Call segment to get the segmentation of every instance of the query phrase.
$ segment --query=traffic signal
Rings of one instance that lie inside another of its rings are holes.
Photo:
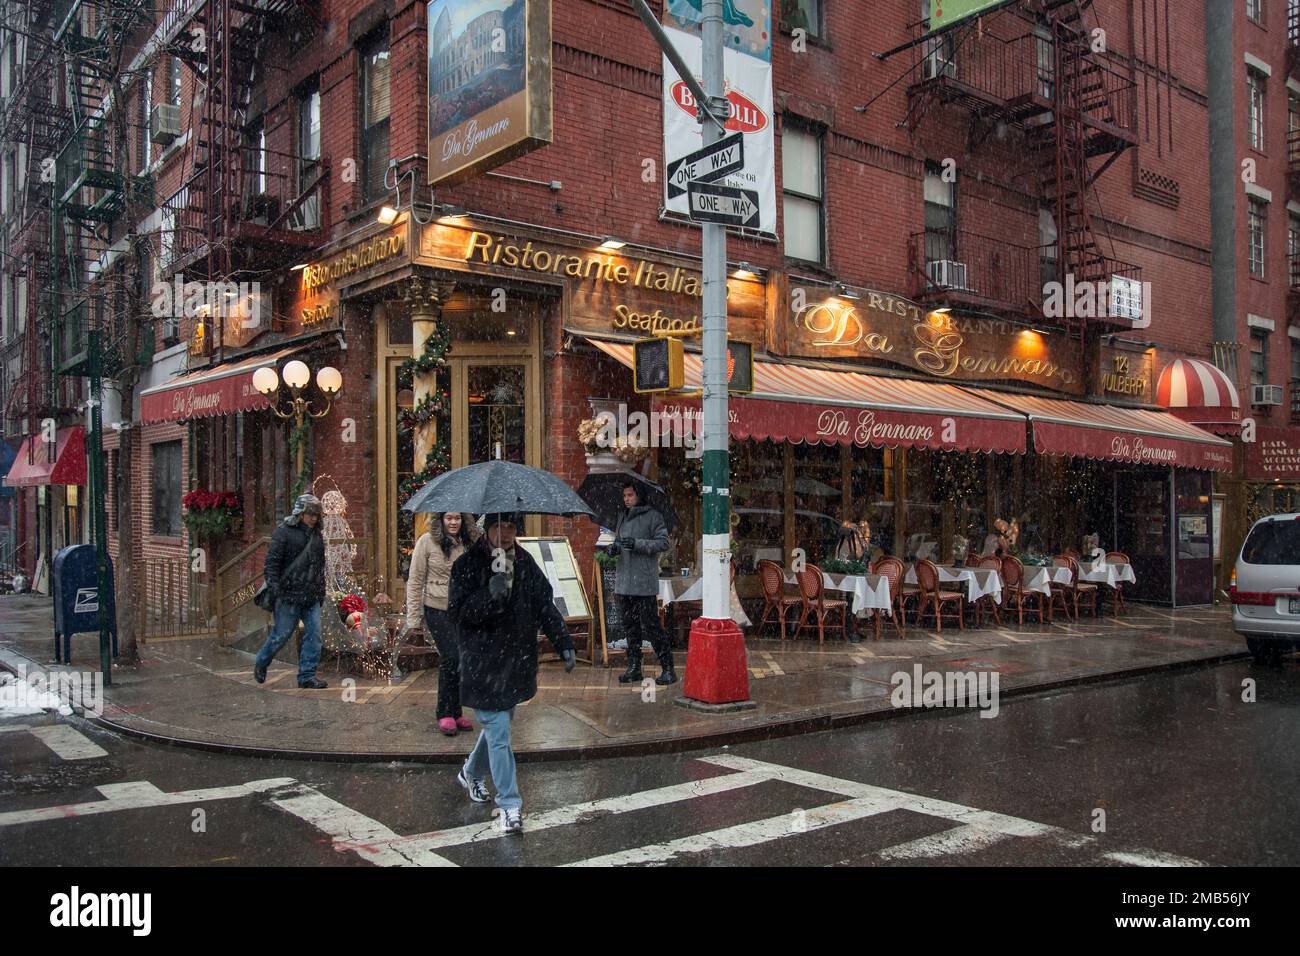
[[[665,392],[681,389],[684,383],[683,343],[677,338],[657,337],[637,341],[634,345],[634,392],[641,393]]]
[[[754,370],[753,347],[751,343],[728,339],[727,345],[728,391],[733,392],[751,393],[754,388]]]

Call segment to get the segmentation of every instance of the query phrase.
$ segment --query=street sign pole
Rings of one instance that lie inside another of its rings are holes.
[[[102,346],[100,329],[90,329],[88,333],[88,357],[90,384],[91,422],[88,461],[89,466],[88,485],[91,501],[91,531],[96,550],[99,639],[101,669],[105,686],[111,686],[110,631],[111,627],[108,616],[109,597],[108,551],[106,525],[106,486],[102,438]]]

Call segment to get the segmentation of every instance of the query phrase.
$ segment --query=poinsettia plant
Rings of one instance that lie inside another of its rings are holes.
[[[210,491],[200,488],[183,495],[182,502],[185,511],[182,518],[191,536],[196,539],[210,539],[222,537],[230,531],[236,517],[242,515],[242,495],[237,492],[221,491]]]

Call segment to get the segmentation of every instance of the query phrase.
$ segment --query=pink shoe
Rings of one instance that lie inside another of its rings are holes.
[[[462,716],[455,719],[455,726],[463,731],[469,731],[473,729],[473,724],[469,719]]]
[[[451,736],[455,736],[458,731],[458,724],[455,719],[448,717],[439,719],[438,724],[439,729],[444,735]]]

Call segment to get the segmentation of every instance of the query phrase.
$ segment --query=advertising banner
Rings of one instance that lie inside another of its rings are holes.
[[[729,0],[724,58],[725,94],[728,101],[727,132],[743,134],[743,168],[715,181],[715,186],[734,187],[758,193],[758,230],[776,234],[775,161],[771,54],[770,5],[766,0]],[[669,61],[663,57],[664,168],[703,148],[703,128],[698,122],[695,98]],[[695,12],[688,0],[675,0],[667,6],[665,32],[698,79],[701,75],[702,49],[698,25],[688,15]],[[665,209],[688,216],[691,204],[688,193],[670,189],[665,175]],[[673,24],[684,24],[687,29],[679,29]]]

